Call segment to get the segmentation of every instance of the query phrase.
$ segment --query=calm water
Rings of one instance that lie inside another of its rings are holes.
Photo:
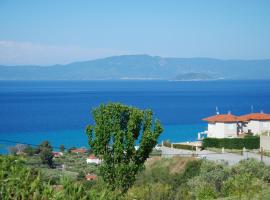
[[[84,133],[84,128],[88,123],[92,123],[92,119],[90,114],[91,108],[101,103],[114,102],[120,102],[142,108],[151,108],[164,125],[165,130],[159,140],[168,139],[175,142],[182,141],[193,140],[197,137],[197,132],[205,130],[206,124],[200,119],[215,113],[215,107],[218,106],[220,113],[226,113],[230,110],[234,114],[242,114],[250,112],[252,104],[255,111],[265,110],[263,112],[270,112],[270,81],[222,81],[188,82],[152,81],[77,81],[67,82],[63,81],[51,82],[2,81],[0,84],[0,139],[5,139],[36,144],[46,139],[50,140],[55,147],[63,144],[69,147],[74,146],[87,146],[87,139]],[[2,153],[9,144],[2,142]]]

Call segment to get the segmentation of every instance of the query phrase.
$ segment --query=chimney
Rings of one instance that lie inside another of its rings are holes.
[[[231,115],[231,111],[228,111],[228,115]]]
[[[219,115],[219,111],[217,105],[216,108],[216,115]]]
[[[262,109],[260,113],[263,114],[264,113]]]

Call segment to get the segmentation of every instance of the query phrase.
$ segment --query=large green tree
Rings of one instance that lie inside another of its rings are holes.
[[[110,103],[106,105],[101,105],[93,110],[93,116],[95,123],[94,125],[89,125],[86,130],[89,139],[89,143],[95,155],[103,159],[103,162],[100,168],[100,174],[111,189],[118,189],[125,191],[133,185],[136,175],[143,167],[146,160],[154,147],[157,143],[158,138],[163,130],[160,122],[153,119],[153,114],[151,110],[141,110],[137,108],[124,105],[117,103]],[[135,147],[136,143],[139,147],[136,151]]]

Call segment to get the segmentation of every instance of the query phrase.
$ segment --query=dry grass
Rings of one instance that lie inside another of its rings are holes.
[[[194,160],[195,160],[195,158],[189,157],[184,157],[174,156],[176,157],[169,158],[155,157],[149,158],[145,164],[146,169],[149,169],[154,168],[158,166],[158,167],[167,168],[171,174],[178,173],[182,171],[185,167],[188,162]]]
[[[172,162],[170,166],[169,165],[169,169],[170,173],[178,173],[184,169],[185,169],[186,164],[191,161],[194,160],[195,160],[195,158],[189,157],[173,157],[172,160]]]

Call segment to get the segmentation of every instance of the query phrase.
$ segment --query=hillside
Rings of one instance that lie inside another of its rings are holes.
[[[270,79],[270,60],[223,60],[207,58],[165,58],[156,56],[142,55],[125,55],[123,56],[117,56],[81,62],[76,62],[65,65],[41,66],[0,66],[0,80],[93,80],[116,79],[158,79],[169,80],[174,79],[178,74],[200,73],[206,76],[213,76],[218,79],[220,78],[229,79]]]

